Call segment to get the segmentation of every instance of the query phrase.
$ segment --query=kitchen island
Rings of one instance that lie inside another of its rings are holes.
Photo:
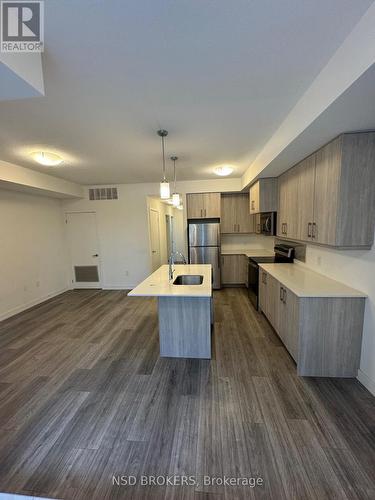
[[[193,265],[174,265],[173,281],[169,279],[169,265],[163,265],[129,293],[128,297],[156,297],[158,301],[160,351],[160,357],[194,358],[211,359],[212,291],[212,265],[200,264]],[[195,280],[198,284],[192,284]]]

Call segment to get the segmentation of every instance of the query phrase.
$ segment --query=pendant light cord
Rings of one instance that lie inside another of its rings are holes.
[[[174,193],[176,193],[176,159],[173,159],[174,167]]]
[[[164,140],[164,136],[162,136],[162,147],[163,165],[163,182],[167,181],[166,180],[166,175],[165,158],[165,151]]]

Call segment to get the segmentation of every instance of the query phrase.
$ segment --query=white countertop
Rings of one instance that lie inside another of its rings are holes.
[[[128,296],[138,296],[186,297],[211,297],[212,293],[212,269],[211,265],[205,264],[196,264],[192,265],[174,265],[174,280],[180,275],[203,275],[203,281],[201,285],[173,285],[169,280],[169,265],[163,265],[131,291],[128,294]]]
[[[249,249],[229,250],[225,250],[221,249],[221,255],[244,255],[248,257],[256,257],[269,256],[273,256],[275,252],[262,248],[258,248],[260,249]]]
[[[259,267],[263,269],[293,292],[297,297],[367,297],[366,294],[325,276],[308,269],[298,264],[277,263],[275,264],[259,264]]]

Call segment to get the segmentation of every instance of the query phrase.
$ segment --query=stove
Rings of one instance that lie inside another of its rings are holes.
[[[249,257],[248,266],[248,295],[250,300],[256,309],[258,310],[259,286],[259,264],[264,263],[293,263],[294,259],[294,247],[286,244],[276,244],[274,248],[275,255],[271,256],[259,256]]]

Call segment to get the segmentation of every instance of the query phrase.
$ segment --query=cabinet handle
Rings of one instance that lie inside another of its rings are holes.
[[[257,224],[257,233],[260,233],[260,224]]]
[[[310,238],[312,237],[312,223],[310,222],[309,224],[308,222],[308,226],[307,237]]]
[[[317,229],[316,223],[312,223],[312,238],[315,239],[316,235],[316,227]]]
[[[251,202],[251,209],[254,210],[255,208],[255,202],[253,199]]]
[[[286,236],[288,232],[288,225],[289,224],[285,223],[285,232]]]
[[[280,287],[280,301],[283,301],[283,287]]]
[[[283,303],[286,304],[287,294],[287,292],[285,288],[283,290]]]
[[[238,226],[238,232],[240,232],[240,225],[238,223],[237,228]]]
[[[203,216],[203,209],[200,209],[200,213],[202,219]]]

